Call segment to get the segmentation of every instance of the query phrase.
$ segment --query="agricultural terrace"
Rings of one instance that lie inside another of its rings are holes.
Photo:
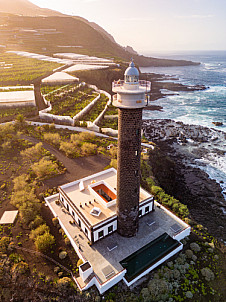
[[[103,119],[102,119],[98,125],[99,127],[104,128],[111,128],[117,130],[118,128],[118,116],[117,118],[118,113],[118,109],[112,105],[110,105],[107,110],[105,114]]]
[[[68,87],[70,85],[43,85],[42,83],[40,90],[41,88],[41,92],[43,96],[44,95],[46,96],[51,93],[52,94],[56,91],[54,90],[58,90],[61,89],[62,92],[62,89]],[[48,97],[47,98],[48,100]]]
[[[4,120],[1,120],[1,119],[6,118],[15,119],[16,116],[20,114],[28,116],[35,115],[37,110],[37,108],[33,106],[27,106],[25,107],[19,107],[5,108],[1,108],[0,110],[0,122]]]
[[[58,67],[63,66],[57,63],[37,60],[38,59],[28,58],[22,57],[15,54],[9,53],[1,53],[0,56],[0,73],[1,71],[0,85],[5,86],[10,85],[29,84],[35,79],[45,75],[46,73],[50,72]]]
[[[48,101],[50,96],[52,106],[52,110],[48,113],[56,115],[68,116],[73,117],[83,109],[95,99],[98,95],[93,89],[89,88],[86,86],[82,87],[78,88],[80,89],[70,89],[67,91],[62,92],[60,89],[59,94],[54,94],[54,98],[51,94],[48,97]]]
[[[93,122],[100,114],[104,109],[109,99],[108,98],[105,94],[101,94],[100,98],[95,105],[96,106],[93,106],[89,112],[84,118],[87,121],[91,121]]]

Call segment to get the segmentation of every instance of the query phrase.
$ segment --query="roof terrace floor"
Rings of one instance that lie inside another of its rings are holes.
[[[180,231],[186,227],[166,213],[162,208],[155,207],[156,210],[140,218],[139,223],[139,229],[136,236],[129,238],[122,237],[116,232],[106,237],[90,246],[87,238],[77,225],[72,225],[68,222],[73,219],[62,205],[56,205],[55,201],[57,197],[54,198],[48,200],[48,201],[58,217],[64,225],[75,242],[77,246],[80,246],[80,250],[82,254],[91,265],[100,282],[102,283],[108,280],[102,270],[110,265],[113,272],[111,277],[124,269],[119,262],[139,249],[155,239],[164,233],[168,233],[171,237],[176,234],[170,227],[176,224],[180,227]]]

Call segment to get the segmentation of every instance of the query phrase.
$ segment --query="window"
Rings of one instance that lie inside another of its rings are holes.
[[[142,216],[142,210],[139,210],[139,217]]]
[[[78,223],[79,227],[81,227],[81,223],[80,219],[78,219]]]
[[[72,215],[75,216],[74,210],[73,212],[72,210]]]
[[[136,149],[135,154],[135,156],[138,156],[138,151]]]
[[[137,175],[138,177],[138,170],[136,170],[134,172],[136,177]]]
[[[103,230],[99,232],[98,233],[98,237],[99,239],[103,237],[104,235]]]
[[[149,206],[145,207],[145,213],[148,213],[149,211]]]
[[[62,196],[61,199],[62,203],[64,200]]]
[[[88,231],[86,227],[85,229],[85,233],[88,234]]]
[[[113,226],[112,225],[108,227],[108,233],[114,232],[113,231]]]
[[[66,207],[69,212],[69,206],[70,205],[66,204]]]

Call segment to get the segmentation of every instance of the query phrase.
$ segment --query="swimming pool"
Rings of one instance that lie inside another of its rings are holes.
[[[169,253],[181,244],[176,240],[175,240],[166,233],[163,234],[140,249],[124,259],[120,263],[127,271],[125,277],[128,282],[132,280],[137,276]]]

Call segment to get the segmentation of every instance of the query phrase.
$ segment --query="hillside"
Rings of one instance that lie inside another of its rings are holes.
[[[62,14],[52,10],[40,8],[26,0],[0,0],[0,44],[4,46],[6,50],[17,50],[28,51],[47,54],[51,55],[57,52],[72,52],[98,56],[111,57],[121,60],[121,59],[129,61],[132,55],[136,63],[140,66],[166,66],[189,65],[198,64],[188,61],[170,60],[153,58],[137,55],[135,53],[131,54],[131,47],[124,48],[115,42],[114,38],[100,26],[81,17],[76,17]]]

